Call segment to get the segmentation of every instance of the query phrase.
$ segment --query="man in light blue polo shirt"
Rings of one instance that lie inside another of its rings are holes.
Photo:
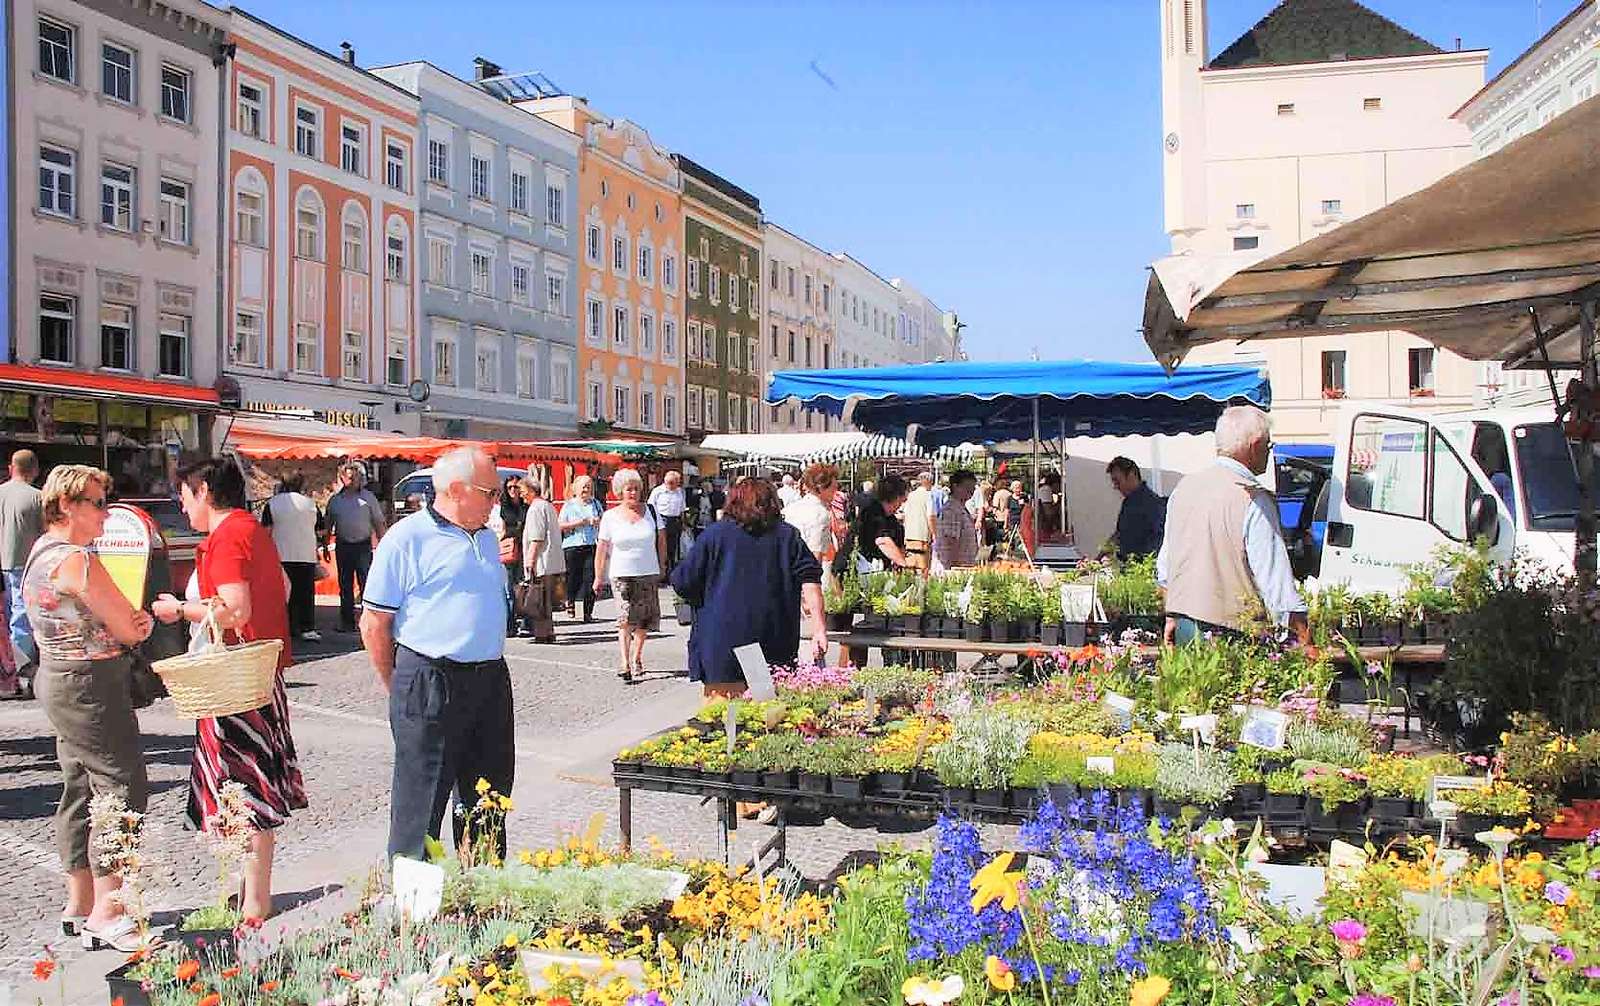
[[[506,581],[495,534],[484,526],[500,491],[494,462],[482,449],[463,447],[442,455],[434,465],[435,502],[398,522],[379,543],[364,590],[361,636],[374,668],[389,695],[389,714],[395,747],[388,854],[423,858],[425,836],[438,837],[451,792],[462,807],[471,808],[478,799],[474,786],[481,777],[498,793],[510,795],[514,777],[515,751],[510,679],[503,655],[507,606]],[[502,858],[505,852],[504,830],[496,839]],[[456,842],[461,845],[461,818],[456,817]]]

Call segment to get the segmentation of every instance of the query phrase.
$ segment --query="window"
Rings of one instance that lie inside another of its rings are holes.
[[[161,115],[180,122],[188,122],[190,118],[190,110],[192,75],[187,71],[169,64],[163,64],[161,70]]]
[[[639,317],[639,352],[641,356],[650,357],[655,354],[654,321],[653,317],[647,314],[641,313]]]
[[[70,151],[52,147],[41,147],[39,176],[40,194],[39,207],[42,212],[68,217],[75,216],[75,154]]]
[[[134,370],[134,312],[132,307],[114,304],[101,304],[101,367],[109,369]]]
[[[516,385],[516,392],[518,396],[531,399],[536,397],[536,357],[531,349],[519,348],[517,352]]]
[[[613,388],[613,408],[612,421],[619,425],[627,425],[629,421],[630,389],[619,385]]]
[[[698,298],[700,293],[700,272],[699,268],[700,264],[698,260],[691,258],[687,264],[687,284],[689,296]]]
[[[739,310],[740,285],[739,278],[730,274],[728,278],[729,280],[729,306],[731,310],[735,311]]]
[[[1259,248],[1259,236],[1252,235],[1250,236],[1235,236],[1232,240],[1233,251],[1252,250]]]
[[[1357,508],[1419,519],[1424,516],[1427,426],[1421,422],[1403,418],[1362,415],[1356,417],[1352,426],[1348,473],[1346,481],[1346,501]]]
[[[715,429],[719,426],[717,420],[718,404],[718,395],[713,389],[707,389],[703,398],[704,408],[704,423],[706,429]]]
[[[133,209],[134,173],[132,168],[107,162],[102,167],[101,192],[101,224],[120,231],[132,231],[134,222]]]
[[[499,351],[498,340],[494,337],[479,333],[476,338],[475,363],[475,386],[478,391],[494,393],[498,392],[499,362]]]
[[[587,260],[594,265],[598,265],[601,260],[601,250],[603,242],[600,224],[590,223],[586,229],[585,250]]]
[[[75,28],[48,18],[40,17],[38,23],[39,73],[69,83],[75,82],[74,54],[75,50]]]
[[[789,330],[787,337],[787,362],[793,365],[796,361],[796,334],[794,330]]]
[[[692,425],[702,422],[701,397],[699,387],[690,384],[686,390],[686,421]]]
[[[456,354],[457,348],[453,339],[442,338],[436,333],[434,343],[434,383],[445,387],[455,387],[457,383],[457,361]]]
[[[641,244],[638,250],[638,278],[640,282],[649,284],[653,281],[653,250],[649,245]]]
[[[1250,220],[1256,218],[1256,208],[1254,203],[1241,203],[1235,205],[1235,211],[1236,219]]]
[[[295,115],[295,149],[298,154],[314,158],[319,157],[320,114],[318,110],[304,105],[297,105]]]
[[[678,356],[677,333],[677,324],[674,318],[664,318],[661,324],[662,340],[662,355],[665,360],[674,360]]]
[[[708,292],[710,302],[715,305],[720,303],[721,277],[721,272],[719,267],[715,265],[710,265],[709,270]]]
[[[391,386],[402,387],[407,384],[407,361],[409,353],[408,339],[403,335],[392,335],[387,340],[388,344],[386,364],[386,383]]]
[[[613,307],[613,347],[618,351],[626,352],[630,340],[629,333],[628,307],[622,305],[618,305]]]
[[[75,362],[75,315],[76,301],[71,298],[42,292],[39,299],[38,329],[39,337],[39,360],[49,362],[70,364]]]
[[[510,267],[512,299],[515,303],[531,307],[531,266],[525,263],[513,261]]]
[[[770,356],[775,360],[779,358],[780,354],[780,335],[779,328],[776,324],[770,325]]]
[[[749,272],[749,256],[742,253],[739,257],[739,274],[742,276],[748,276]]]
[[[264,96],[262,88],[254,84],[241,81],[238,87],[237,129],[245,135],[259,139],[263,137],[264,115]]]
[[[385,273],[387,280],[393,283],[402,284],[407,282],[409,256],[407,252],[407,237],[402,233],[389,233],[386,238],[386,268]]]
[[[294,354],[293,369],[298,372],[312,374],[320,373],[319,357],[320,335],[317,327],[314,323],[300,322],[295,324],[294,341]]]
[[[824,342],[822,349],[822,365],[823,369],[831,369],[830,354],[831,346]]]
[[[366,251],[366,227],[364,219],[359,215],[359,211],[347,211],[342,230],[342,255],[341,264],[344,269],[357,272],[365,272],[367,256]]]
[[[603,344],[603,305],[598,299],[588,298],[586,302],[585,329],[587,339],[592,344],[597,346]]]
[[[640,397],[640,426],[647,429],[653,428],[655,424],[655,393],[650,390],[643,390]]]
[[[796,293],[796,274],[794,268],[790,267],[786,271],[786,293],[788,297],[793,298]]]
[[[1321,210],[1324,215],[1338,215],[1342,213],[1342,200],[1338,199],[1323,199],[1321,202]]]
[[[472,293],[485,296],[492,296],[491,256],[487,252],[473,247],[470,256],[470,288]]]
[[[247,312],[237,312],[234,321],[233,337],[229,347],[229,358],[231,362],[248,366],[262,366],[263,360],[262,317],[258,314]]]
[[[550,398],[554,403],[565,404],[569,402],[569,388],[571,384],[571,364],[567,358],[557,355],[552,355],[550,364],[551,368],[550,381]]]
[[[773,259],[769,259],[769,285],[771,290],[776,291],[779,289],[779,264],[777,260]]]
[[[808,335],[804,340],[804,367],[811,368],[812,364],[812,352],[813,342],[812,337]]]
[[[730,392],[727,396],[726,423],[730,432],[741,432],[740,398]]]
[[[562,274],[546,273],[547,298],[546,311],[558,317],[565,317],[565,278]]]
[[[808,305],[812,303],[813,278],[808,273],[804,278],[803,302]]]
[[[190,372],[189,350],[191,319],[185,316],[163,313],[159,317],[159,351],[158,374],[165,376],[187,378]]]
[[[512,171],[510,178],[510,207],[512,211],[524,214],[528,214],[528,200],[530,181],[529,175],[525,172],[519,171]]]
[[[676,397],[669,392],[663,397],[662,406],[662,429],[670,432],[676,429]]]
[[[388,187],[403,192],[408,191],[408,164],[407,147],[402,143],[388,140],[385,144],[385,181]]]
[[[1375,97],[1368,97],[1363,99],[1363,109],[1367,111],[1372,111],[1381,110],[1382,104],[1381,98]]]
[[[831,288],[829,284],[823,283],[821,288],[822,296],[822,307],[825,312],[831,312]]]
[[[747,341],[745,362],[748,372],[754,375],[760,373],[759,338],[751,337]]]
[[[547,203],[547,224],[553,227],[565,227],[565,191],[563,187],[547,183],[546,189]]]
[[[345,380],[358,381],[364,380],[364,358],[363,335],[360,331],[347,330],[343,333],[341,375]]]
[[[725,358],[725,363],[728,370],[737,372],[741,369],[739,364],[740,348],[740,339],[736,333],[730,333],[727,338],[727,354]]]
[[[134,55],[132,51],[122,46],[110,43],[102,43],[102,94],[107,98],[126,103],[132,103],[134,99],[133,83],[134,79]]]
[[[687,337],[687,358],[691,360],[699,360],[701,353],[701,346],[700,342],[701,336],[700,327],[698,323],[691,321],[687,323],[686,333]]]
[[[627,265],[627,242],[625,236],[618,234],[613,236],[612,247],[612,267],[615,272],[622,275],[626,275]]]
[[[491,200],[491,165],[488,159],[473,152],[470,158],[470,197],[486,201]]]
[[[239,190],[236,197],[236,237],[239,243],[260,247],[264,247],[264,199],[261,194]]]
[[[1408,349],[1408,386],[1409,394],[1414,397],[1431,397],[1435,392],[1434,351],[1432,347]]]
[[[604,418],[603,401],[603,386],[600,381],[591,379],[586,384],[588,412],[589,418],[597,420]]]
[[[307,191],[300,195],[297,202],[296,221],[296,255],[301,258],[315,260],[322,260],[322,219],[320,206],[311,192]]]
[[[190,188],[187,183],[162,177],[159,184],[160,206],[158,225],[160,238],[170,242],[185,245],[190,244]]]
[[[453,265],[454,246],[449,240],[431,237],[428,241],[429,253],[427,281],[438,286],[448,287],[453,286]]]
[[[769,425],[776,426],[780,421],[780,407],[777,405],[772,405],[770,410]]]
[[[672,255],[663,255],[661,262],[661,274],[663,287],[668,290],[673,290],[676,286],[676,258]]]
[[[428,145],[428,177],[429,181],[445,186],[449,186],[449,146],[447,142],[430,138]]]
[[[1341,399],[1345,397],[1346,385],[1346,351],[1337,350],[1321,352],[1322,396],[1326,399]]]
[[[702,328],[702,358],[705,363],[713,366],[717,361],[717,345],[716,330],[713,326],[707,325]]]
[[[1473,481],[1463,462],[1449,442],[1435,430],[1431,438],[1432,470],[1429,491],[1429,505],[1432,523],[1447,535],[1458,541],[1466,541],[1469,534],[1469,514],[1472,503],[1477,496]]]
[[[365,131],[361,126],[346,122],[341,124],[341,166],[344,171],[365,177]]]
[[[1276,108],[1277,115],[1282,116],[1292,116],[1295,112],[1295,107],[1294,103],[1279,103]]]

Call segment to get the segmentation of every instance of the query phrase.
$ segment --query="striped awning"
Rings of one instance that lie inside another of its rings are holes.
[[[858,440],[826,447],[804,457],[804,463],[829,463],[865,459],[928,458],[941,463],[963,463],[979,455],[980,449],[971,445],[938,448],[930,452],[899,438],[882,435],[867,435]]]

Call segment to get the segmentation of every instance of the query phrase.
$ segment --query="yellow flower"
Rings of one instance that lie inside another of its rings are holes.
[[[480,777],[475,786],[476,793],[481,796],[489,792],[491,787],[489,782],[484,778]]]
[[[1014,858],[1014,853],[1006,852],[998,855],[975,874],[970,882],[970,886],[974,893],[970,903],[974,912],[979,911],[999,898],[1003,911],[1014,911],[1019,903],[1021,885],[1025,878],[1021,872],[1006,872]]]
[[[985,961],[985,974],[991,986],[997,990],[1009,992],[1015,988],[1016,982],[1016,977],[1011,967],[997,956],[991,955]]]
[[[508,932],[503,941],[503,945],[507,948],[514,948],[519,944],[520,938],[518,934],[514,932]]]
[[[1164,1000],[1170,991],[1171,983],[1167,978],[1157,975],[1153,975],[1134,983],[1130,989],[1130,1006],[1156,1006]]]
[[[500,796],[498,800],[498,805],[500,810],[508,812],[513,810],[513,803],[510,797],[504,796]]]

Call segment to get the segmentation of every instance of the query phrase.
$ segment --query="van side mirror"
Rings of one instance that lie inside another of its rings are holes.
[[[1469,504],[1467,516],[1469,539],[1474,541],[1481,537],[1491,545],[1496,544],[1498,539],[1498,505],[1493,495],[1486,493],[1478,493]]]

